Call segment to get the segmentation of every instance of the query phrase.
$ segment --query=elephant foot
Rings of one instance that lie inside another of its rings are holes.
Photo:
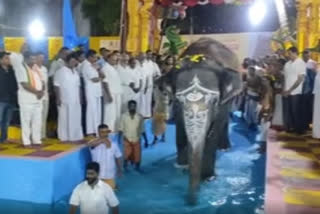
[[[174,166],[175,168],[180,169],[188,169],[189,167],[189,165],[181,165],[177,163],[175,163]]]
[[[197,198],[196,194],[194,194],[190,193],[187,197],[187,203],[189,206],[193,206],[197,205]]]

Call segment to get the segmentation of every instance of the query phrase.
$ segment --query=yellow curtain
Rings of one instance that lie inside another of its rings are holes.
[[[137,53],[138,51],[139,39],[139,16],[140,0],[128,0],[127,3],[128,20],[129,20],[128,26],[127,47],[127,51],[134,53]]]
[[[143,6],[141,7],[139,12],[140,16],[140,51],[144,52],[148,50],[150,47],[149,41],[150,39],[150,23],[151,15],[150,11],[153,5],[154,1],[155,0],[144,0]]]
[[[63,38],[61,37],[49,37],[48,40],[48,52],[49,60],[51,60],[57,55],[59,51],[63,46]]]
[[[20,50],[25,41],[26,40],[22,37],[5,37],[4,40],[4,47],[6,51],[13,52],[20,52]]]

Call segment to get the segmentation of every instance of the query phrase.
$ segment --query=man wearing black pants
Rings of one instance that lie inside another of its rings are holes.
[[[303,114],[303,108],[302,87],[306,71],[306,63],[302,59],[298,58],[298,51],[296,47],[291,47],[288,51],[288,55],[290,59],[286,64],[284,70],[284,80],[285,84],[284,85],[283,97],[284,122],[285,128],[287,132],[293,132],[297,134],[303,134],[306,129],[305,124],[305,120]]]

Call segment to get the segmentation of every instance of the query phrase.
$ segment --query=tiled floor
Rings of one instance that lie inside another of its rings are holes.
[[[25,148],[23,147],[21,143],[6,143],[0,144],[0,157],[3,156],[14,156],[12,157],[18,156],[22,157],[24,156],[29,157],[33,157],[50,158],[60,153],[70,151],[77,148],[81,145],[81,143],[75,144],[65,144],[60,142],[56,139],[49,139],[44,141],[41,147]]]
[[[284,133],[279,133],[272,131],[268,143],[268,153],[267,186],[266,213],[269,214],[307,214],[320,213],[320,141],[314,140],[308,134],[302,137]]]

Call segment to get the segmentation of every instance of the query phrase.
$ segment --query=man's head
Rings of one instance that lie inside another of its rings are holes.
[[[108,50],[107,49],[103,47],[102,46],[99,50],[99,53],[102,57],[104,55],[104,51]]]
[[[133,70],[136,66],[136,59],[134,58],[130,58],[129,61],[129,65]]]
[[[147,50],[146,52],[146,56],[147,60],[152,60],[153,56],[153,54],[151,50]]]
[[[85,52],[80,50],[79,49],[76,53],[77,57],[77,61],[81,63],[82,62],[85,60],[86,56],[85,57]]]
[[[87,164],[86,169],[86,179],[89,185],[91,185],[95,183],[97,181],[98,181],[100,171],[100,167],[99,163],[95,162],[91,162]]]
[[[308,62],[310,58],[310,51],[309,50],[305,50],[304,52],[303,50],[303,54],[302,57],[305,62]]]
[[[86,55],[87,60],[91,63],[95,63],[97,60],[97,55],[96,57],[97,52],[94,50],[90,49],[90,51],[89,49]]]
[[[2,51],[4,52],[0,52],[0,65],[3,67],[8,67],[10,64],[10,56],[9,58],[10,53],[6,52]]]
[[[99,54],[101,55],[103,59],[107,61],[109,56],[111,53],[111,51],[105,48],[104,48],[102,52]]]
[[[42,66],[44,64],[45,60],[45,54],[41,52],[37,52],[36,55],[36,64],[39,64],[37,65]]]
[[[107,138],[109,134],[111,131],[108,126],[109,125],[102,124],[101,125],[100,124],[98,128],[99,134],[99,136],[102,138]]]
[[[290,59],[291,60],[295,60],[298,56],[298,49],[296,47],[292,47],[288,49],[288,55]]]
[[[138,55],[137,59],[141,62],[144,62],[146,59],[146,54],[142,52]]]
[[[249,67],[251,63],[251,59],[249,58],[245,58],[243,61],[242,66],[244,69],[248,69],[248,67]]]
[[[70,53],[70,49],[66,47],[62,47],[59,51],[58,57],[64,60],[66,60],[66,58]]]
[[[65,60],[67,67],[71,68],[72,69],[76,67],[78,63],[77,58],[77,54],[73,52],[74,53],[69,53],[71,54],[67,55]]]
[[[34,66],[36,63],[36,54],[35,54],[31,52],[28,51],[24,53],[24,61],[30,68]]]
[[[133,114],[136,113],[137,103],[135,100],[130,100],[128,103],[128,109],[129,113]]]
[[[111,53],[108,58],[108,63],[111,65],[116,65],[118,61],[118,57],[117,54],[113,53]]]
[[[128,65],[127,64],[129,63],[130,57],[128,53],[123,53],[121,56],[121,63]]]
[[[165,63],[166,65],[170,65],[171,66],[175,64],[175,58],[172,56],[171,55],[167,56],[167,58],[165,59]]]
[[[85,46],[83,44],[79,44],[81,45],[78,45],[78,50],[85,52]]]
[[[29,52],[29,47],[27,43],[23,43],[23,44],[20,49],[20,53],[24,55],[25,52]]]

